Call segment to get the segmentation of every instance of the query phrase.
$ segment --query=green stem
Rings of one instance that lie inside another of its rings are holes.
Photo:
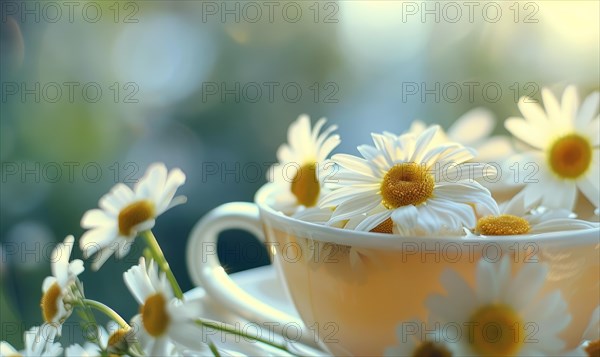
[[[219,352],[217,348],[213,342],[211,341],[209,341],[209,347],[214,356],[215,357],[221,357]]]
[[[155,237],[151,231],[147,229],[143,234],[149,249],[155,261],[156,261],[160,268],[166,275],[174,291],[175,296],[179,299],[183,299],[183,293],[173,273],[170,268],[168,263]]]
[[[246,333],[238,329],[231,325],[222,322],[218,322],[208,321],[200,319],[196,319],[195,321],[198,325],[212,328],[216,330],[225,332],[243,337],[249,339],[260,342],[267,345],[271,346],[284,351],[293,355],[296,355],[285,346],[287,345],[277,343],[261,337],[259,335]]]
[[[129,324],[117,313],[109,307],[104,304],[94,300],[87,299],[83,299],[82,302],[83,305],[94,309],[101,312],[111,319],[118,323],[121,328],[128,329],[130,328]]]
[[[98,338],[100,332],[98,324],[92,311],[90,307],[86,305],[82,302],[85,298],[83,292],[83,288],[81,282],[77,280],[77,284],[71,286],[71,292],[78,298],[72,302],[72,305],[77,306],[81,308],[78,312],[81,319],[80,324],[82,329],[86,329],[91,323],[91,326],[96,326],[96,334],[92,335],[87,334],[86,338],[93,343],[97,344],[101,343]]]

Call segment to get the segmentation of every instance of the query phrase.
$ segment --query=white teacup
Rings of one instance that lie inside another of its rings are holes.
[[[211,296],[242,317],[269,326],[304,343],[314,343],[317,339],[319,345],[335,355],[382,355],[386,347],[397,345],[396,329],[399,324],[416,318],[427,320],[426,298],[432,294],[447,294],[439,282],[442,271],[453,268],[471,286],[475,285],[475,271],[480,259],[494,261],[505,255],[510,255],[513,275],[526,263],[546,262],[550,269],[542,294],[559,289],[572,317],[570,324],[559,336],[573,349],[580,341],[592,313],[600,301],[600,229],[492,238],[426,237],[401,237],[382,234],[345,230],[299,221],[275,211],[271,206],[274,201],[274,187],[268,183],[256,193],[255,204],[238,202],[225,204],[213,210],[200,220],[190,236],[187,252],[188,267],[193,281],[206,289]],[[226,229],[246,229],[265,242],[302,322],[255,299],[236,286],[221,266],[215,253],[218,234]]]

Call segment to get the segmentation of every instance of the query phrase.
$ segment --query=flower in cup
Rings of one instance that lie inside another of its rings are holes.
[[[490,215],[479,218],[473,231],[476,235],[491,236],[502,236],[526,234],[536,234],[550,232],[598,228],[598,223],[583,220],[575,219],[576,215],[569,210],[565,209],[551,209],[541,206],[536,206],[536,204],[525,205],[524,193],[522,192],[513,197],[510,201],[500,204],[500,215]],[[473,236],[473,234],[467,229],[467,236]]]
[[[457,142],[469,147],[473,147],[477,152],[476,160],[480,162],[493,162],[500,161],[514,152],[513,146],[509,138],[505,136],[494,136],[490,137],[496,123],[494,116],[489,110],[482,108],[475,108],[462,115],[449,127],[447,131],[440,130],[438,134],[434,139],[437,144],[444,144],[452,142]],[[429,127],[425,123],[419,120],[414,120],[408,132],[418,136]]]
[[[453,356],[452,352],[443,340],[442,334],[438,331],[433,330],[429,328],[421,321],[417,320],[406,322],[399,324],[396,330],[397,340],[401,343],[392,347],[386,348],[383,355],[389,357],[404,356],[426,356],[449,357]]]
[[[269,170],[268,180],[276,184],[279,188],[275,205],[277,209],[287,214],[292,214],[302,207],[308,208],[315,207],[323,192],[323,183],[329,173],[333,172],[333,164],[327,160],[331,151],[337,147],[341,141],[339,135],[333,133],[338,127],[333,124],[321,132],[326,122],[325,117],[318,120],[312,129],[308,115],[302,115],[291,124],[288,130],[288,143],[281,145],[277,152],[278,163]]]
[[[186,347],[199,351],[206,349],[206,345],[199,336],[202,336],[202,329],[195,323],[195,319],[200,317],[202,311],[200,303],[190,303],[174,298],[174,293],[164,272],[159,273],[156,263],[151,260],[147,268],[145,260],[142,256],[138,265],[134,266],[124,273],[124,279],[128,288],[140,305],[140,313],[132,319],[132,325],[137,327],[138,333],[136,337],[140,342],[143,349],[153,356],[163,356],[170,352],[173,343],[179,343]]]
[[[534,163],[539,169],[539,183],[531,183],[524,187],[526,203],[542,199],[541,205],[552,208],[574,209],[578,190],[597,208],[600,203],[600,119],[597,114],[600,94],[596,92],[588,96],[580,107],[577,92],[574,86],[565,88],[560,105],[555,96],[546,87],[541,91],[546,111],[528,98],[522,98],[519,102],[519,108],[524,118],[511,117],[506,120],[505,127],[516,137],[528,145],[530,150],[519,154],[514,161],[521,164],[518,169],[523,170],[529,167],[525,164]],[[520,174],[527,175],[527,171]]]
[[[56,330],[51,330],[49,336],[44,333],[45,329],[36,326],[31,328],[24,333],[24,350],[18,351],[8,343],[4,341],[0,342],[0,356],[4,356],[8,357],[10,356],[35,357],[52,357],[61,356],[63,349],[59,343],[54,342],[55,335],[51,334]]]
[[[94,254],[98,253],[91,267],[97,271],[113,253],[118,258],[122,258],[128,253],[134,240],[139,233],[153,228],[156,218],[167,210],[186,201],[184,196],[174,197],[177,189],[184,184],[186,177],[180,169],[174,169],[169,172],[163,163],[157,163],[150,166],[144,176],[137,183],[133,190],[121,183],[114,186],[109,193],[103,196],[99,202],[100,209],[93,209],[86,212],[81,221],[82,228],[89,229],[80,239],[80,246],[86,258]]]
[[[68,235],[65,240],[57,245],[52,252],[51,257],[51,266],[52,276],[46,277],[43,282],[42,287],[43,294],[40,305],[44,321],[49,326],[55,327],[60,335],[62,324],[72,313],[72,306],[68,300],[72,297],[71,288],[76,281],[78,275],[84,271],[83,262],[78,259],[69,262],[74,242],[74,236]]]
[[[363,221],[354,228],[358,230],[407,235],[413,234],[428,235],[452,232],[461,233],[464,226],[471,227],[477,222],[474,209],[484,214],[494,214],[498,212],[498,206],[487,189],[474,180],[484,176],[486,169],[485,165],[476,163],[466,163],[475,156],[474,150],[455,143],[436,145],[434,139],[439,134],[440,126],[432,126],[417,136],[410,134],[398,136],[388,133],[371,135],[376,146],[361,145],[358,149],[363,158],[345,154],[334,155],[331,159],[343,168],[336,174],[337,188],[323,197],[319,206],[335,208],[329,224],[358,217]]]
[[[567,305],[558,290],[539,297],[550,268],[545,263],[535,263],[523,264],[519,272],[511,279],[511,262],[509,256],[504,256],[499,262],[491,263],[484,258],[479,261],[476,271],[476,286],[475,290],[453,270],[447,270],[442,274],[441,283],[447,292],[446,296],[433,294],[426,301],[431,321],[442,324],[453,324],[464,329],[461,338],[448,342],[453,351],[460,356],[474,355],[483,356],[524,356],[559,355],[566,345],[557,335],[569,325],[571,319]]]

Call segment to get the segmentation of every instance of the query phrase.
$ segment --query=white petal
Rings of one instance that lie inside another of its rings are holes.
[[[98,209],[87,210],[83,216],[81,220],[81,224],[82,228],[86,229],[93,228],[100,226],[104,226],[114,222],[115,218],[108,215],[105,211]]]
[[[575,120],[575,126],[578,128],[585,129],[587,126],[594,118],[598,109],[600,101],[600,92],[595,92],[586,97],[586,98],[580,107]]]
[[[99,269],[113,254],[117,248],[114,244],[105,248],[101,249],[98,253],[94,258],[92,262],[92,270],[95,271],[99,270]]]
[[[75,277],[82,273],[85,269],[83,263],[83,261],[79,259],[75,259],[69,263],[68,270],[68,272],[70,277]]]
[[[155,338],[153,342],[152,348],[150,349],[149,356],[166,356],[170,355],[168,353],[169,341],[167,336],[160,336],[162,337]]]
[[[154,293],[155,291],[148,276],[146,269],[145,260],[142,256],[138,265],[132,267],[127,271],[123,275],[125,283],[128,288],[132,294],[140,304],[144,303],[146,298]]]
[[[129,203],[135,198],[132,190],[128,187],[122,183],[118,183],[113,187],[109,193],[101,197],[99,201],[99,207],[104,210],[116,217],[119,213],[120,209]]]
[[[57,279],[59,285],[64,288],[66,286],[69,276],[68,272],[70,256],[74,242],[74,237],[71,235],[65,238],[64,242],[58,244],[53,251],[51,257],[52,264],[51,265],[52,273]]]
[[[551,91],[547,88],[542,88],[542,97],[544,105],[548,119],[552,124],[559,125],[563,120],[567,120],[566,118],[562,118],[562,111],[559,103],[557,99]]]
[[[596,118],[589,122],[587,126],[584,130],[585,133],[589,138],[591,145],[596,148],[600,145],[600,117],[596,116]]]
[[[526,306],[539,292],[541,288],[545,283],[548,271],[548,266],[544,263],[537,262],[533,263],[524,264],[514,279],[509,286],[507,290],[503,292],[505,301],[508,301],[510,305],[515,307],[518,309],[523,306]]]
[[[107,246],[117,238],[117,230],[116,226],[109,226],[105,227],[101,227],[92,229],[85,232],[80,239],[80,248],[83,252],[84,258],[88,259],[87,258],[95,253],[102,248]]]
[[[600,156],[600,150],[593,150],[592,158],[592,162],[590,167],[584,178],[578,181],[577,185],[578,187],[589,201],[596,207],[599,207],[600,203],[600,162],[599,164]]]
[[[441,129],[438,125],[433,125],[418,136],[416,141],[414,150],[410,159],[408,161],[416,163],[421,163],[423,155],[427,152],[428,148],[432,141],[435,136],[438,135]]]
[[[549,179],[533,185],[544,186],[545,193],[542,200],[541,204],[549,208],[562,208],[570,210],[574,210],[577,193],[577,187],[574,182],[566,181],[561,182],[554,179]]]
[[[333,135],[329,137],[318,147],[317,157],[317,161],[321,162],[327,159],[330,154],[341,142],[340,136],[338,135]]]
[[[56,282],[56,277],[52,276],[49,276],[45,278],[42,285],[42,291],[45,292]]]
[[[181,323],[177,324],[173,324],[169,330],[169,335],[172,340],[189,348],[196,351],[206,349],[207,346],[204,338],[198,338],[198,336],[202,336],[203,334],[202,328],[201,328],[193,323]]]
[[[544,149],[548,142],[548,137],[536,127],[532,125],[526,121],[521,118],[507,118],[504,124],[506,128],[512,135],[531,146],[538,149]]]
[[[491,264],[480,264],[476,271],[477,293],[478,295],[479,303],[483,305],[492,303],[494,299],[498,296],[499,292],[499,282],[495,273],[494,266]]]
[[[379,187],[374,185],[369,185],[367,186],[353,186],[343,187],[326,194],[319,202],[319,206],[323,208],[326,207],[333,207],[350,200],[354,200],[363,196],[377,196],[377,192],[379,191]]]
[[[387,219],[391,217],[392,211],[386,209],[384,211],[368,216],[360,223],[356,226],[355,230],[362,231],[369,231],[376,227],[376,226],[380,224]]]
[[[539,233],[552,232],[573,230],[590,229],[598,228],[599,226],[597,222],[591,222],[583,220],[574,219],[566,218],[560,219],[553,219],[541,222],[533,226],[530,233]]]
[[[154,163],[149,166],[144,175],[138,182],[135,186],[134,191],[137,199],[145,198],[143,199],[153,199],[154,197],[154,202],[156,202],[156,196],[159,190],[162,190],[165,186],[168,171],[164,163]]]
[[[158,189],[163,191],[157,192],[158,196],[157,201],[158,205],[157,210],[157,215],[162,214],[167,208],[171,207],[171,202],[178,188],[184,184],[186,180],[185,174],[179,169],[172,169],[169,173],[164,186]]]
[[[345,154],[337,154],[332,157],[333,161],[339,165],[349,170],[357,172],[363,175],[368,176],[379,177],[379,171],[368,161],[351,155]]]
[[[391,215],[392,221],[403,230],[407,229],[410,230],[414,229],[417,225],[418,221],[418,211],[416,207],[412,205],[407,205],[394,209]]]
[[[531,125],[537,127],[542,127],[548,125],[548,119],[546,114],[543,109],[536,100],[530,98],[524,97],[519,100],[518,105],[519,109],[523,116],[526,121]]]
[[[498,163],[508,157],[514,154],[514,148],[511,139],[505,136],[495,136],[488,139],[476,147],[477,153],[476,160],[485,163]]]
[[[346,201],[337,206],[337,207],[333,213],[330,222],[334,222],[351,218],[362,213],[368,212],[370,210],[374,208],[381,203],[381,197],[378,195],[365,194],[356,197],[350,201]]]
[[[577,91],[574,85],[570,85],[564,90],[561,104],[562,114],[561,116],[563,121],[568,121],[572,124],[575,124],[575,120],[579,104],[579,100]]]
[[[471,145],[486,138],[493,131],[495,124],[495,120],[492,113],[488,110],[483,108],[476,108],[469,111],[456,120],[454,124],[449,128],[447,134],[453,140],[459,142],[464,145]]]

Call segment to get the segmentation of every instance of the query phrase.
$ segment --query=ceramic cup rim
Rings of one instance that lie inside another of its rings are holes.
[[[465,244],[467,242],[477,244],[493,244],[508,245],[518,243],[560,244],[570,246],[600,243],[600,227],[582,230],[578,230],[531,234],[509,236],[479,237],[466,238],[462,236],[400,236],[381,233],[366,232],[342,229],[299,220],[286,215],[272,208],[268,203],[279,186],[273,183],[266,183],[256,193],[254,199],[255,204],[259,207],[262,219],[268,216],[269,222],[273,222],[285,229],[296,233],[302,237],[324,242],[369,248],[387,248],[391,249],[398,248],[407,243],[425,244],[429,245],[439,243]]]

